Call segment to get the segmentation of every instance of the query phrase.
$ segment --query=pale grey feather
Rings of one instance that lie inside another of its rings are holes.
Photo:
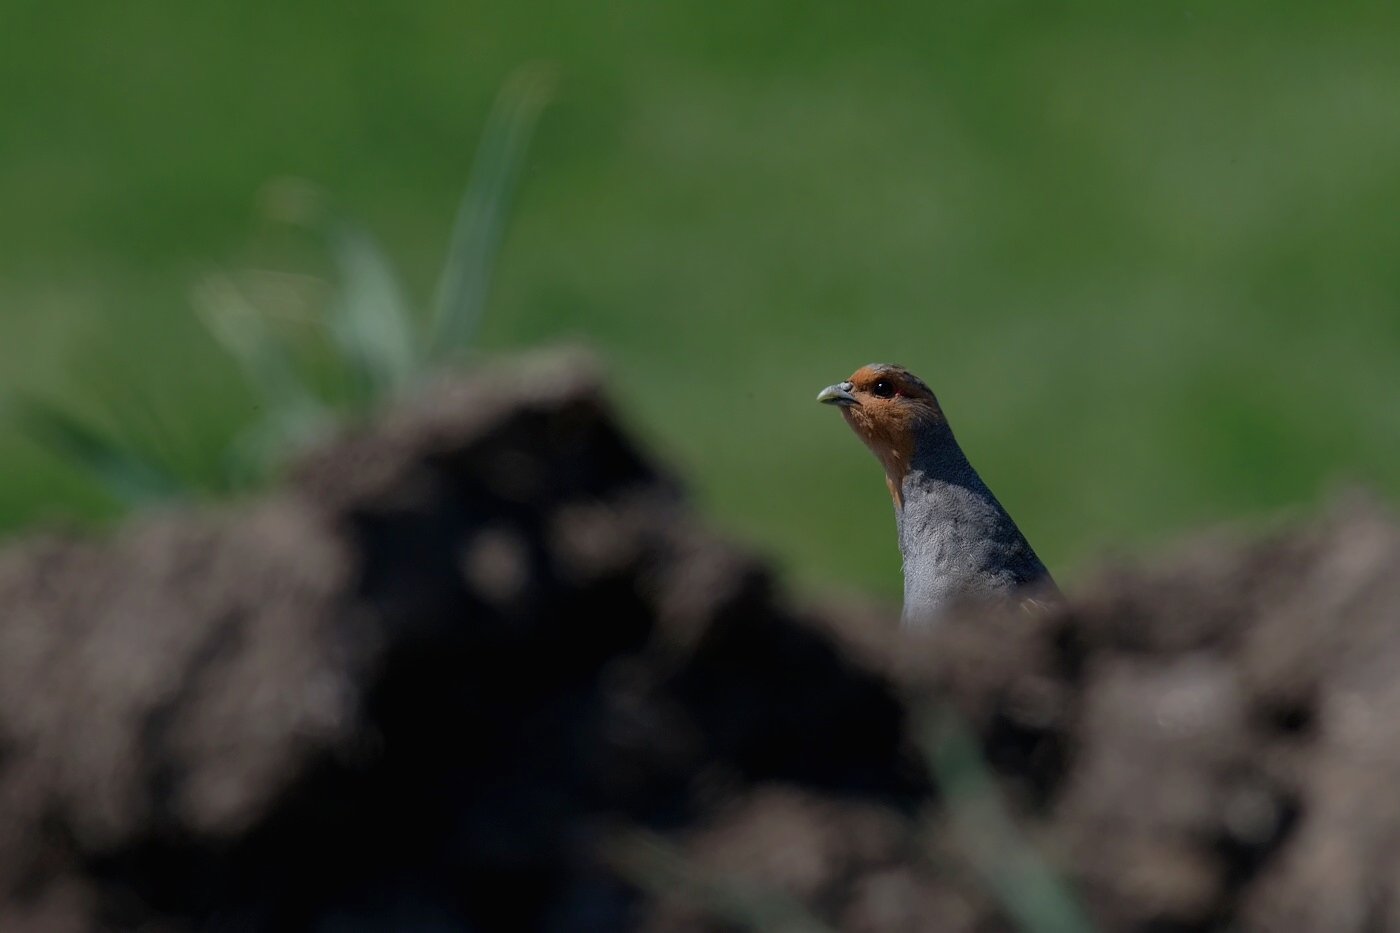
[[[951,604],[961,599],[1005,597],[1033,584],[1041,596],[1057,592],[1050,575],[1017,526],[968,461],[946,423],[928,425],[919,434],[908,471],[902,482],[896,518],[904,575],[904,624],[911,627],[929,624]]]

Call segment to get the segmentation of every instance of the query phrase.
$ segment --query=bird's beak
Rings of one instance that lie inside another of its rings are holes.
[[[843,407],[858,406],[859,402],[851,392],[852,382],[843,382],[823,388],[816,398],[819,402],[836,405]]]

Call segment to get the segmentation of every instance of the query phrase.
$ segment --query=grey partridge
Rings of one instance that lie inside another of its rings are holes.
[[[849,379],[821,390],[818,401],[839,406],[846,422],[880,461],[893,502],[904,576],[903,625],[917,628],[931,623],[952,604],[965,599],[1017,597],[1030,609],[1060,597],[1054,581],[1011,517],[975,471],[959,445],[934,394],[924,382],[899,365],[871,364],[858,369]]]

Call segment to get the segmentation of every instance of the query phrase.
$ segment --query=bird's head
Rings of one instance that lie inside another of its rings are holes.
[[[921,433],[947,423],[935,396],[923,381],[902,367],[889,364],[870,364],[859,369],[845,381],[827,387],[818,394],[818,402],[839,406],[846,421],[861,440],[870,448],[884,467],[890,491],[897,505],[902,504],[900,491],[903,480],[908,471]]]

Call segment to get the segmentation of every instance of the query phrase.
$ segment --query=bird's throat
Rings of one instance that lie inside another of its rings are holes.
[[[883,419],[872,418],[859,407],[843,408],[843,415],[853,431],[872,452],[881,464],[886,475],[886,482],[896,508],[902,507],[904,495],[903,488],[916,455],[916,432],[911,424]]]

